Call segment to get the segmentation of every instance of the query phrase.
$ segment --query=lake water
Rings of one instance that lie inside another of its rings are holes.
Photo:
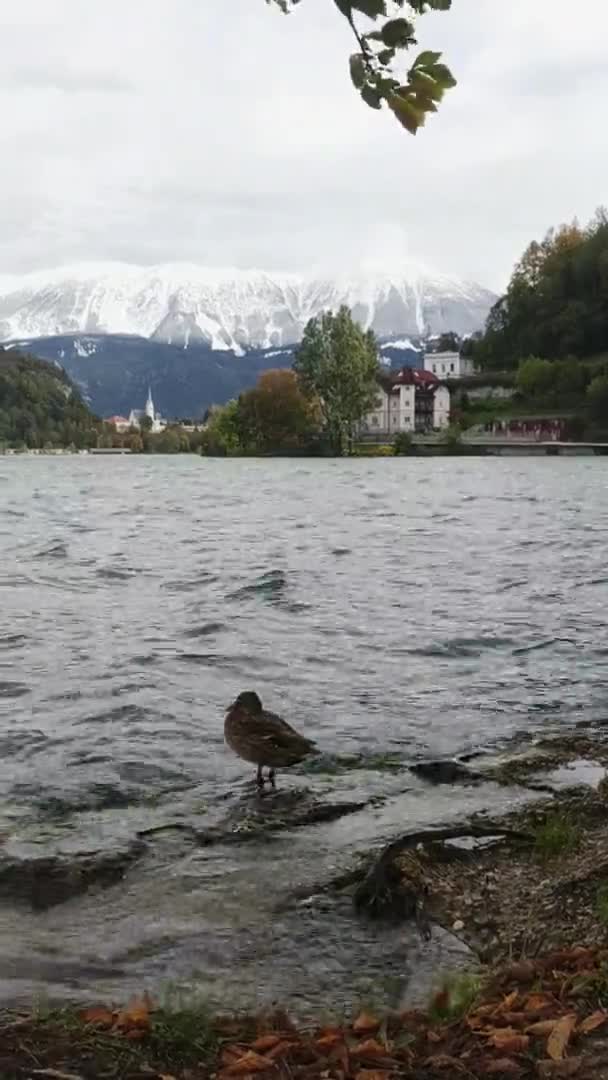
[[[203,460],[196,458],[0,458],[0,822],[6,859],[23,859],[25,869],[49,857],[126,852],[139,831],[172,822],[202,829],[229,821],[234,836],[206,847],[190,843],[183,831],[158,833],[120,879],[40,911],[6,893],[0,904],[0,1000],[9,1001],[43,990],[51,996],[120,999],[144,986],[159,994],[170,984],[230,1008],[281,1000],[304,1012],[319,1004],[334,1009],[371,995],[391,1001],[420,973],[449,963],[452,941],[423,946],[406,930],[386,932],[356,921],[346,900],[292,901],[291,892],[349,867],[358,854],[419,823],[440,823],[482,805],[504,806],[514,794],[501,790],[431,788],[406,770],[414,761],[498,746],[518,731],[553,731],[607,719],[608,473],[604,459]],[[287,795],[309,788],[322,801],[372,801],[365,809],[334,821],[240,842],[233,824],[255,804],[251,770],[223,745],[224,708],[241,689],[256,689],[266,704],[317,740],[333,770],[278,776]]]

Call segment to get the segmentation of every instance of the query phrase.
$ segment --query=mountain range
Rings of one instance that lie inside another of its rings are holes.
[[[60,364],[80,388],[90,407],[102,417],[143,406],[148,386],[152,387],[155,403],[165,417],[200,416],[211,403],[221,404],[253,384],[261,370],[289,366],[308,318],[346,303],[364,328],[372,327],[382,343],[382,358],[393,366],[419,362],[421,344],[427,336],[452,330],[463,336],[481,328],[496,296],[485,288],[408,264],[395,272],[330,278],[267,274],[253,271],[213,270],[183,264],[144,268],[123,264],[86,265],[14,277],[0,276],[0,342],[8,349],[15,347]]]
[[[496,296],[479,285],[432,272],[410,263],[397,271],[332,277],[277,275],[254,271],[216,270],[181,264],[142,268],[126,264],[87,264],[15,277],[0,276],[0,340],[54,336],[69,333],[94,334],[130,334],[184,347],[196,342],[221,351],[280,347],[298,342],[308,320],[320,312],[346,304],[365,328],[371,327],[378,336],[435,334],[451,330],[463,335],[480,329]]]

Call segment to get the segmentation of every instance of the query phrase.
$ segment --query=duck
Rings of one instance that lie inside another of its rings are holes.
[[[225,716],[224,733],[226,743],[240,758],[257,766],[257,788],[263,791],[266,781],[274,789],[276,785],[275,770],[297,764],[308,756],[319,752],[314,742],[300,734],[280,716],[263,708],[260,698],[255,691],[241,692],[229,707]],[[268,777],[264,779],[263,768],[268,767]]]

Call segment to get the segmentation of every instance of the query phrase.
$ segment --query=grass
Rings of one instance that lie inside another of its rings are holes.
[[[447,973],[441,981],[439,989],[434,992],[428,1011],[431,1021],[437,1023],[453,1022],[461,1019],[469,1013],[480,997],[483,987],[482,977],[476,972]]]
[[[596,913],[599,920],[604,926],[608,926],[608,883],[602,883],[597,890],[595,904]]]
[[[536,828],[534,847],[537,856],[543,861],[549,860],[558,856],[572,851],[580,841],[581,830],[571,817],[562,812],[556,812],[547,816],[545,820]]]
[[[1,1057],[3,1061],[10,1052],[16,1064],[25,1058],[25,1065],[36,1061],[38,1066],[77,1074],[111,1077],[115,1080],[150,1072],[150,1066],[158,1066],[160,1072],[168,1075],[187,1067],[210,1061],[216,1053],[220,1036],[215,1030],[209,1010],[204,1002],[194,999],[183,1004],[169,1000],[151,1013],[149,1029],[138,1039],[132,1040],[116,1030],[102,1030],[83,1021],[81,1010],[72,1006],[53,1008],[43,1001],[38,1002],[30,1021],[25,1021],[16,1028],[14,1036],[5,1033]]]

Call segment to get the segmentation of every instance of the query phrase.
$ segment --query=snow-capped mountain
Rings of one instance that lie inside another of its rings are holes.
[[[383,338],[427,335],[452,330],[462,335],[482,328],[495,295],[482,286],[431,272],[417,265],[401,265],[397,271],[329,277],[310,277],[237,270],[217,270],[183,264],[140,267],[127,264],[87,264],[14,277],[0,274],[0,341],[66,334],[131,334],[174,345],[204,344],[214,349],[239,351],[249,348],[274,348],[298,342],[307,320],[322,311],[348,305],[359,322]]]

